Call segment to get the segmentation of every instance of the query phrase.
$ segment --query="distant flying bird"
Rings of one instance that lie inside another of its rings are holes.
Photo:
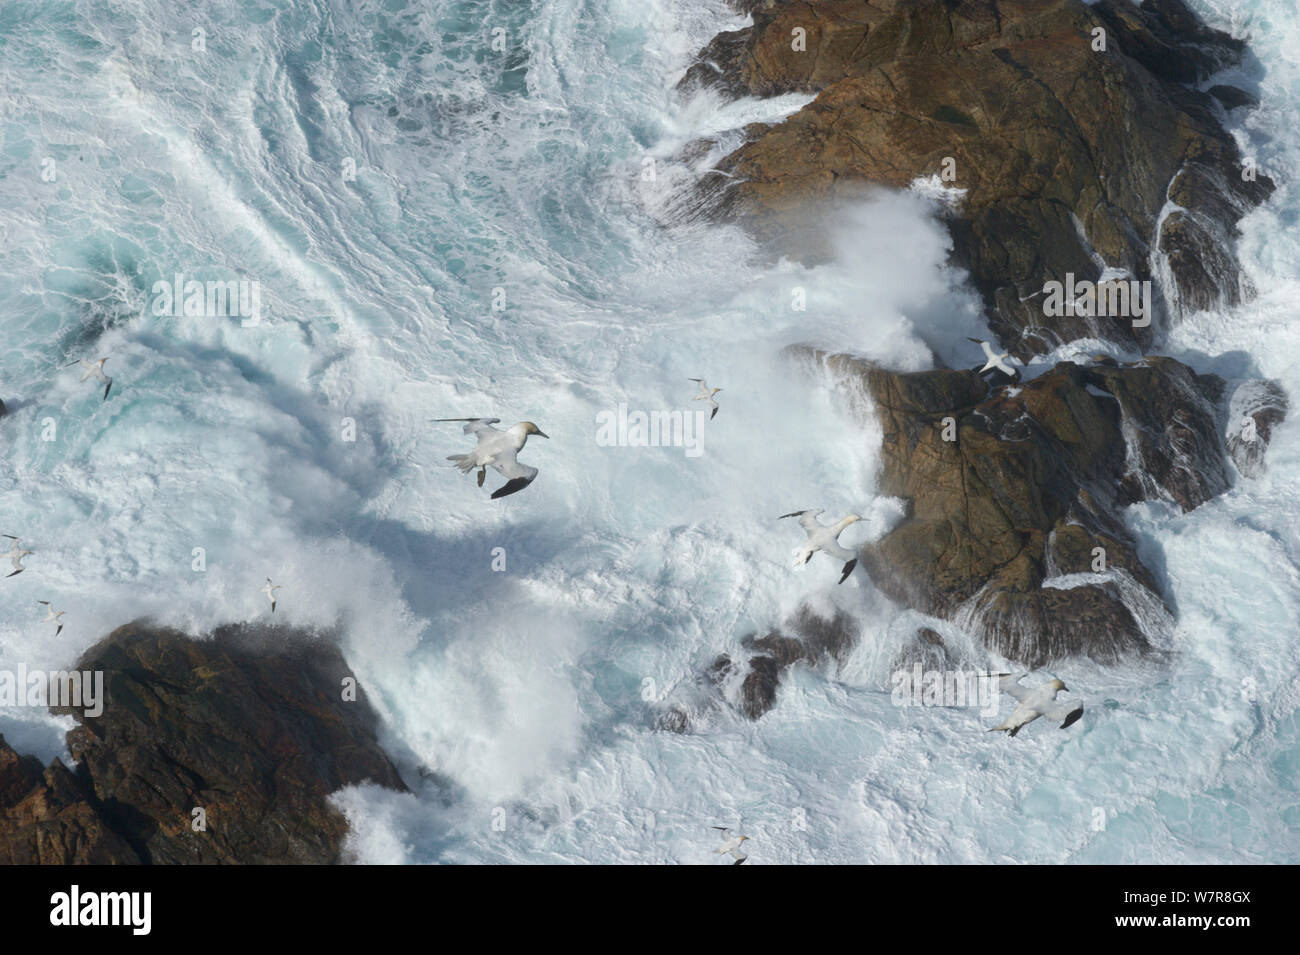
[[[1069,692],[1063,681],[1056,679],[1032,688],[1023,687],[1018,681],[1028,674],[1023,672],[1018,674],[995,674],[1000,677],[998,691],[1007,693],[1019,702],[1007,720],[987,731],[1007,731],[1012,738],[1027,724],[1042,716],[1054,721],[1060,721],[1063,730],[1081,718],[1084,709],[1082,703],[1077,701],[1056,702],[1055,697],[1059,691]]]
[[[491,495],[492,500],[516,493],[529,485],[539,473],[537,469],[518,462],[517,455],[524,447],[529,436],[534,434],[544,438],[550,438],[531,421],[522,421],[503,431],[492,427],[500,418],[448,418],[431,420],[442,422],[465,422],[464,433],[477,435],[478,441],[475,450],[467,454],[447,456],[464,474],[478,468],[477,485],[483,487],[486,466],[491,466],[508,480]]]
[[[782,515],[780,519],[797,517],[808,538],[805,544],[793,551],[795,558],[794,565],[797,569],[807,563],[816,552],[820,550],[835,558],[846,561],[842,570],[842,575],[838,583],[842,584],[852,572],[857,562],[857,553],[838,544],[838,536],[850,525],[861,520],[857,514],[850,514],[834,525],[823,525],[817,519],[824,509],[815,508]]]
[[[6,576],[10,577],[22,573],[25,569],[21,562],[22,557],[33,553],[32,551],[21,547],[21,539],[11,535],[5,534],[4,536],[10,539],[14,542],[8,552],[0,556],[9,558],[14,569],[11,573]]]
[[[974,338],[967,339],[981,346],[987,359],[985,365],[979,371],[979,375],[994,368],[1013,378],[1018,378],[1018,374],[1014,368],[1003,361],[1009,357],[1009,352],[1000,354],[995,353],[988,341]]]
[[[729,854],[736,860],[732,865],[739,865],[744,863],[747,857],[741,850],[741,845],[751,837],[744,835],[736,835],[729,838],[716,850],[716,854]],[[731,832],[730,828],[714,826],[712,828],[726,834]]]
[[[700,388],[699,393],[691,400],[698,400],[707,401],[712,408],[710,420],[718,414],[719,406],[713,396],[724,389],[718,388],[710,389],[704,379],[699,379],[691,378],[690,380],[699,384]]]
[[[266,594],[271,604],[271,612],[274,613],[276,608],[277,600],[275,593],[278,589],[282,589],[282,585],[273,585],[270,577],[266,578],[266,586],[260,589],[259,592]]]
[[[69,363],[66,367],[80,364],[86,370],[80,381],[84,382],[93,377],[105,385],[103,400],[107,399],[113,379],[105,374],[103,367],[109,357],[103,357],[94,362],[83,359]]]
[[[53,622],[57,624],[56,635],[56,638],[64,627],[59,618],[67,612],[65,611],[55,611],[49,601],[42,600],[37,602],[47,608],[47,615],[40,623],[46,623]]]

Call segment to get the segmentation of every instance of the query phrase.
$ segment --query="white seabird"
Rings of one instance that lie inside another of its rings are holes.
[[[271,604],[271,612],[274,613],[276,608],[277,600],[275,593],[278,589],[282,589],[282,585],[273,585],[271,578],[266,578],[266,586],[260,589],[259,592],[266,594]]]
[[[1004,361],[1009,358],[1009,352],[999,354],[995,353],[988,341],[969,337],[968,340],[980,345],[986,357],[986,364],[979,370],[980,374],[995,368],[1013,379],[1018,377],[1016,370]]]
[[[718,414],[719,406],[713,396],[720,392],[722,388],[714,388],[710,389],[704,379],[699,379],[691,378],[690,380],[699,384],[700,388],[699,393],[691,400],[698,400],[707,401],[710,405],[712,409],[710,420]]]
[[[530,484],[538,474],[538,469],[519,463],[517,453],[522,450],[529,436],[535,434],[544,438],[550,438],[531,421],[522,421],[504,431],[492,427],[500,418],[449,418],[432,420],[443,422],[466,422],[463,433],[476,435],[479,441],[475,450],[467,454],[447,456],[464,474],[478,468],[477,483],[480,488],[484,485],[486,466],[491,466],[508,480],[491,495],[493,500],[518,492]]]
[[[805,544],[793,551],[795,559],[793,566],[797,568],[807,563],[816,552],[820,550],[835,558],[846,561],[842,570],[842,575],[838,583],[842,584],[852,572],[857,562],[858,554],[838,544],[838,536],[850,525],[861,520],[857,514],[850,514],[834,525],[823,525],[816,519],[824,510],[817,508],[793,512],[781,516],[781,519],[797,517],[808,538]]]
[[[44,623],[55,622],[57,627],[55,636],[58,636],[63,628],[63,623],[58,619],[66,613],[66,611],[55,611],[52,605],[49,601],[41,600],[37,602],[47,608],[47,615],[39,622]]]
[[[9,558],[14,569],[11,573],[6,576],[10,577],[22,573],[25,569],[21,562],[22,557],[33,553],[32,551],[21,547],[21,539],[12,535],[5,534],[4,536],[10,539],[14,542],[8,552],[0,556]]]
[[[109,357],[103,357],[93,362],[84,359],[70,363],[66,367],[79,364],[86,369],[80,381],[84,382],[93,377],[105,385],[103,400],[107,400],[113,379],[105,374],[103,367]]]
[[[1032,688],[1023,687],[1018,681],[1028,674],[1024,672],[1017,674],[995,674],[1000,677],[998,689],[1012,696],[1018,703],[1012,713],[1003,723],[987,731],[1007,731],[1012,738],[1027,724],[1043,715],[1053,721],[1061,721],[1061,729],[1067,728],[1083,715],[1083,704],[1077,701],[1056,701],[1055,697],[1059,691],[1069,692],[1062,680],[1056,679]]]
[[[739,865],[744,863],[747,857],[741,850],[741,845],[751,837],[738,834],[727,838],[723,845],[717,849],[715,854],[729,854],[736,860],[732,865]],[[730,828],[714,826],[712,828],[726,834],[731,832]]]

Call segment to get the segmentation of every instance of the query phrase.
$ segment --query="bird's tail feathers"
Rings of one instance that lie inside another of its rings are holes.
[[[447,460],[451,461],[462,473],[468,473],[476,467],[473,454],[461,454],[448,456]]]

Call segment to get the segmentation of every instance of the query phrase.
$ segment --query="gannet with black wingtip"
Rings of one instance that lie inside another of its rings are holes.
[[[529,485],[538,474],[538,469],[520,463],[516,456],[524,447],[529,436],[534,434],[544,438],[550,438],[531,421],[522,421],[504,431],[492,427],[500,418],[449,418],[432,420],[443,422],[466,422],[463,433],[476,435],[479,441],[475,450],[467,454],[447,456],[464,474],[478,468],[477,482],[479,487],[483,487],[486,466],[491,466],[507,479],[506,483],[491,494],[493,500],[516,493]]]
[[[817,519],[824,509],[816,508],[781,515],[781,519],[797,517],[808,538],[805,544],[793,551],[795,559],[793,566],[797,568],[807,563],[816,552],[820,550],[835,558],[846,561],[842,570],[842,575],[838,583],[842,584],[851,574],[857,562],[857,553],[838,544],[838,536],[850,525],[861,520],[857,514],[850,514],[834,525],[823,525]]]
[[[699,379],[691,378],[690,380],[699,384],[700,388],[699,393],[691,400],[698,400],[707,401],[712,408],[710,420],[718,414],[719,406],[713,396],[720,392],[722,388],[714,388],[710,389],[704,379]]]
[[[79,364],[86,369],[80,381],[84,382],[93,377],[105,385],[103,400],[107,400],[113,379],[105,374],[103,367],[109,357],[103,357],[94,362],[83,359],[69,364],[65,367],[69,367]]]
[[[995,353],[988,341],[974,338],[967,339],[981,346],[986,358],[986,363],[979,371],[980,375],[995,368],[1011,378],[1018,378],[1018,372],[1011,366],[1006,364],[1004,360],[1009,358],[1009,352],[999,354]]]
[[[55,611],[52,605],[49,601],[41,600],[37,602],[47,608],[47,615],[39,622],[44,623],[53,622],[57,624],[56,637],[61,633],[63,625],[59,618],[64,615],[67,611]]]
[[[33,553],[31,550],[22,548],[21,543],[21,539],[12,535],[5,534],[4,536],[10,539],[14,542],[8,552],[0,556],[9,558],[14,569],[7,577],[11,577],[22,573],[25,569],[21,562],[23,556],[29,555]]]
[[[733,865],[743,864],[747,857],[741,850],[741,845],[751,837],[738,834],[729,838],[717,849],[715,854],[729,854],[736,860]],[[712,828],[726,834],[731,832],[730,828],[714,826]]]
[[[266,594],[271,604],[271,612],[274,613],[277,605],[277,599],[275,593],[278,589],[282,589],[282,585],[273,585],[271,578],[266,578],[266,585],[258,591]]]
[[[1000,677],[998,686],[999,692],[1005,692],[1019,702],[1005,722],[987,731],[1007,731],[1012,738],[1027,724],[1042,716],[1054,721],[1061,721],[1061,729],[1067,728],[1083,715],[1083,704],[1077,701],[1056,701],[1056,694],[1061,691],[1069,692],[1063,681],[1056,679],[1032,688],[1023,687],[1019,682],[1028,673],[1023,672],[1016,674],[995,674]]]

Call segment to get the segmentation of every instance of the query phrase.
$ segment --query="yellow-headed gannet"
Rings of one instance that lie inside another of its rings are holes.
[[[53,622],[57,624],[56,635],[57,637],[64,627],[59,618],[67,612],[65,611],[55,611],[50,602],[42,600],[37,602],[47,608],[47,614],[45,618],[39,622],[44,623]]]
[[[21,562],[23,556],[34,553],[32,551],[21,547],[21,539],[11,535],[5,534],[4,536],[10,539],[14,542],[8,552],[0,556],[9,558],[14,569],[11,573],[6,576],[10,577],[22,573],[25,569]]]
[[[995,368],[1011,378],[1018,378],[1018,372],[1003,360],[1009,358],[1009,352],[999,354],[995,353],[988,341],[969,337],[968,340],[980,345],[986,357],[986,364],[979,370],[980,374]]]
[[[282,589],[282,585],[273,585],[271,578],[266,578],[266,585],[258,591],[266,594],[271,603],[271,612],[274,613],[276,608],[277,600],[275,593],[278,589]]]
[[[447,456],[464,474],[478,468],[477,482],[479,487],[483,487],[486,466],[491,466],[507,479],[506,483],[490,495],[493,500],[518,492],[530,484],[538,474],[538,469],[519,463],[516,455],[524,447],[529,436],[535,434],[544,438],[549,437],[530,421],[522,421],[504,431],[491,427],[495,423],[499,423],[500,418],[450,418],[433,420],[441,422],[466,422],[463,433],[476,435],[479,441],[475,450],[467,454]]]
[[[823,525],[817,520],[817,516],[824,512],[822,508],[816,508],[789,513],[781,516],[781,519],[797,517],[808,538],[805,544],[793,551],[795,558],[793,566],[797,568],[807,563],[816,552],[820,550],[835,558],[846,561],[842,570],[842,575],[838,583],[842,584],[852,572],[857,562],[857,553],[838,544],[838,536],[850,525],[861,520],[857,514],[850,514],[834,525]]]
[[[998,690],[1010,695],[1019,702],[1007,720],[987,731],[1007,731],[1012,738],[1027,724],[1043,715],[1053,721],[1061,721],[1062,730],[1077,721],[1083,715],[1083,704],[1076,701],[1056,701],[1055,697],[1059,691],[1069,692],[1063,681],[1056,679],[1032,688],[1023,687],[1018,681],[1028,674],[1023,672],[1018,674],[996,674],[1000,677]]]
[[[103,367],[108,358],[104,357],[92,362],[85,359],[70,363],[67,367],[79,364],[86,369],[80,381],[84,382],[93,377],[99,382],[105,384],[103,400],[107,399],[113,379],[105,374]]]
[[[712,408],[710,420],[718,413],[719,406],[713,396],[720,392],[722,388],[714,388],[710,389],[704,379],[699,379],[691,378],[690,380],[699,384],[700,388],[699,393],[691,400],[698,400],[707,401]]]
[[[741,850],[741,845],[750,837],[738,834],[733,836],[729,836],[722,846],[716,850],[716,854],[729,854],[736,860],[733,865],[743,864],[747,857]],[[713,829],[718,830],[725,835],[732,831],[727,827],[720,827],[714,826]]]

